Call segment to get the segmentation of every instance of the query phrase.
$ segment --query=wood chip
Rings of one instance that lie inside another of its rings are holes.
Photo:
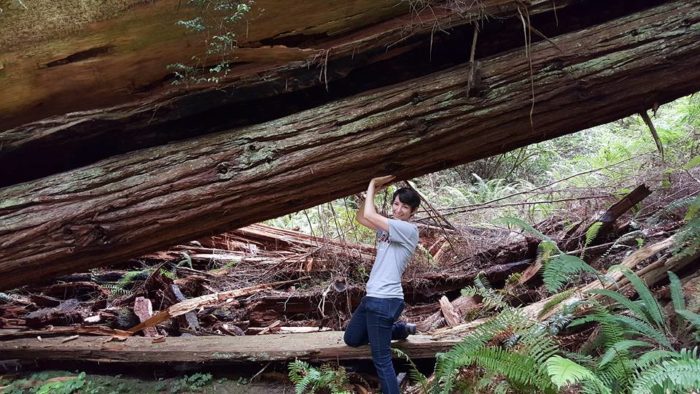
[[[74,335],[69,337],[68,337],[61,340],[61,343],[65,343],[79,338],[79,335]]]

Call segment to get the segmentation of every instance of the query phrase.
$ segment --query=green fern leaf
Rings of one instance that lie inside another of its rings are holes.
[[[653,364],[657,364],[661,361],[665,359],[673,358],[677,358],[679,354],[678,352],[665,350],[653,350],[644,353],[639,356],[635,363],[637,367],[641,369],[645,369]]]
[[[569,283],[574,275],[583,272],[588,272],[597,274],[597,271],[578,257],[570,255],[560,254],[545,264],[543,274],[543,280],[548,291],[552,292],[556,292],[567,283]]]
[[[670,350],[673,350],[673,346],[668,338],[664,333],[647,323],[629,316],[621,315],[617,315],[612,317],[624,326],[628,327],[631,332],[637,334],[644,336],[662,346]]]
[[[593,371],[570,360],[559,356],[554,356],[545,361],[545,366],[553,384],[559,389],[584,381],[594,382],[600,393],[612,393],[595,374]]]
[[[644,341],[634,340],[623,340],[613,344],[613,346],[609,347],[599,361],[598,368],[602,368],[616,357],[626,357],[629,349],[636,347],[649,347],[652,345]]]
[[[676,310],[677,313],[683,317],[689,322],[693,325],[694,325],[697,330],[700,330],[700,315],[689,310]]]
[[[685,299],[682,290],[681,283],[677,275],[671,271],[668,271],[668,274],[670,282],[670,288],[673,305],[676,311],[686,309],[685,303]]]
[[[658,327],[667,327],[662,310],[656,299],[641,278],[629,269],[623,269],[623,273],[635,289],[644,305],[645,312],[648,317],[650,322],[654,324]]]
[[[700,387],[700,359],[693,358],[687,359],[675,359],[662,361],[661,363],[639,373],[639,375],[633,385],[632,392],[642,394],[655,392],[657,389],[661,389],[665,392],[686,392]]]
[[[562,302],[566,300],[574,293],[575,289],[570,289],[559,293],[553,296],[551,300],[547,301],[538,315],[540,318],[545,315]]]
[[[629,299],[621,294],[617,292],[606,289],[593,289],[588,292],[594,294],[598,294],[612,299],[625,308],[632,312],[634,316],[641,320],[649,322],[641,306],[636,302]]]

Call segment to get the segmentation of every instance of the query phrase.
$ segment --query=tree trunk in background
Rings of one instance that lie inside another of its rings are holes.
[[[389,173],[405,179],[608,122],[700,90],[700,1],[677,1],[579,32],[568,34],[531,46],[529,59],[520,50],[485,60],[478,65],[479,86],[468,98],[466,65],[357,96],[266,123],[114,157],[87,167],[0,190],[0,290],[66,273],[113,263],[177,243],[289,213],[362,190],[371,176]]]

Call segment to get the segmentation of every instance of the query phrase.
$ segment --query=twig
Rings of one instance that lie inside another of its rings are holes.
[[[472,24],[473,24],[474,28],[473,37],[470,55],[470,68],[469,75],[467,81],[467,89],[466,94],[468,98],[475,79],[476,66],[475,59],[475,52],[479,30],[478,24],[475,20]]]
[[[656,129],[653,123],[646,110],[639,112],[639,114],[649,129],[651,133],[658,150],[661,156],[662,161],[665,161],[664,154],[664,149]]]
[[[592,195],[590,196],[584,196],[552,200],[531,201],[510,203],[503,204],[497,205],[481,206],[462,210],[454,212],[445,213],[444,215],[450,215],[484,209],[492,209],[504,207],[515,206],[530,205],[545,204],[549,204],[559,202],[573,201],[591,199],[608,198],[612,196],[608,195]]]
[[[450,209],[460,210],[464,208],[479,207],[486,206],[493,203],[511,198],[518,195],[527,194],[544,189],[558,183],[583,175],[596,172],[613,167],[628,161],[650,154],[651,153],[644,153],[644,154],[619,161],[615,163],[602,167],[577,173],[561,179],[531,189],[501,197],[479,204],[474,204],[453,208]],[[453,215],[462,211],[456,211],[445,214],[446,215]]]

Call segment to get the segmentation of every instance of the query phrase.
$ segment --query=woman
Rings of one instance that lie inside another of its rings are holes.
[[[397,189],[392,198],[392,218],[390,219],[377,213],[373,202],[376,190],[388,184],[395,177],[386,176],[372,179],[367,188],[365,201],[361,204],[357,214],[357,219],[361,224],[378,232],[377,253],[366,288],[367,293],[355,311],[345,332],[344,341],[349,346],[356,347],[369,343],[374,364],[381,383],[382,392],[386,394],[400,393],[393,366],[390,343],[392,339],[404,339],[410,334],[415,334],[415,325],[396,321],[404,308],[403,292],[401,285],[401,277],[418,243],[418,231],[416,226],[408,221],[420,205],[420,197],[415,190],[408,188]]]

